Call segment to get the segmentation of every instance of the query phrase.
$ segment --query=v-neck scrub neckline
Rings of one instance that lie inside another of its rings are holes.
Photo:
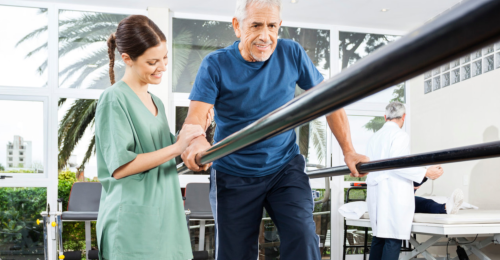
[[[149,110],[131,88],[121,80],[103,92],[97,104],[95,123],[96,153],[98,168],[98,178],[103,187],[96,230],[100,259],[113,260],[151,259],[180,260],[193,259],[175,160],[173,159],[147,171],[118,179],[111,177],[115,170],[133,160],[140,154],[153,152],[171,145],[175,143],[175,138],[170,132],[163,103],[155,95],[151,94],[158,111],[156,118]]]
[[[160,112],[159,108],[158,110],[157,101],[154,99],[156,98],[148,89],[147,93],[151,96],[151,98],[156,110],[156,115],[153,114],[142,101],[135,91],[125,82],[122,80],[116,83],[123,83],[131,93],[137,97],[137,99],[152,116],[156,118],[159,116]]]

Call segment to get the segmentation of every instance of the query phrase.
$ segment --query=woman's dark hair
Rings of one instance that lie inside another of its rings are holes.
[[[120,22],[115,33],[111,34],[107,41],[108,49],[108,53],[110,61],[109,66],[109,72],[111,84],[115,83],[114,67],[115,59],[115,49],[117,48],[119,53],[121,54],[125,53],[129,55],[131,59],[135,61],[140,56],[148,49],[157,45],[166,40],[166,37],[156,24],[146,16],[140,15],[131,15]]]

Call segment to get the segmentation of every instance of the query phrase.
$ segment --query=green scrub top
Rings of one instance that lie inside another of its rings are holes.
[[[120,81],[104,91],[98,102],[96,112],[95,138],[99,180],[103,186],[97,224],[97,239],[100,259],[113,260],[136,260],[140,259],[185,260],[192,259],[192,251],[185,217],[182,197],[174,158],[173,159],[147,171],[122,178],[118,180],[112,177],[112,173],[121,166],[135,159],[138,154],[153,152],[173,144],[176,139],[170,132],[165,113],[164,105],[159,98],[151,94],[158,111],[157,117],[150,112],[131,88],[124,81]]]

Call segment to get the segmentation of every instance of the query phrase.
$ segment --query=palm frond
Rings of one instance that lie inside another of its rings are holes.
[[[310,133],[312,140],[313,145],[315,149],[319,163],[321,164],[326,154],[326,138],[325,127],[324,123],[320,120],[315,120],[310,123]]]
[[[25,36],[20,40],[16,43],[15,47],[17,48],[18,46],[26,41],[31,40],[35,38],[41,34],[47,31],[48,30],[48,26],[44,26],[44,27],[39,28],[33,31]]]
[[[172,59],[176,61],[173,64],[172,83],[174,87],[176,87],[181,76],[188,63],[189,57],[192,50],[192,44],[191,46],[192,38],[192,33],[188,30],[183,29],[177,34],[173,40],[173,44]]]
[[[72,152],[82,137],[85,132],[92,123],[94,119],[97,100],[78,99],[74,102],[63,119],[61,123],[59,132],[60,140],[59,158],[58,158],[60,170],[66,166]]]
[[[95,133],[92,138],[85,154],[80,166],[79,165],[78,171],[80,172],[84,171],[85,167],[85,164],[88,163],[92,155],[93,155],[96,153],[95,140]]]

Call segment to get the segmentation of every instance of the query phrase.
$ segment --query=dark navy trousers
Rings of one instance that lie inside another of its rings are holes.
[[[421,197],[415,196],[415,213],[419,213],[438,214],[446,214],[445,204],[440,204],[430,199],[426,199]]]
[[[258,259],[258,244],[259,230],[264,207],[278,228],[280,241],[280,260],[320,260],[319,241],[313,216],[314,204],[309,179],[305,172],[305,161],[302,155],[298,155],[277,173],[261,177],[240,177],[228,174],[212,169],[211,176],[210,199],[216,225],[216,245],[215,260],[253,260]]]
[[[402,244],[402,240],[394,239],[383,238],[373,237],[371,245],[370,250],[369,260],[398,260],[399,258],[401,248]]]

